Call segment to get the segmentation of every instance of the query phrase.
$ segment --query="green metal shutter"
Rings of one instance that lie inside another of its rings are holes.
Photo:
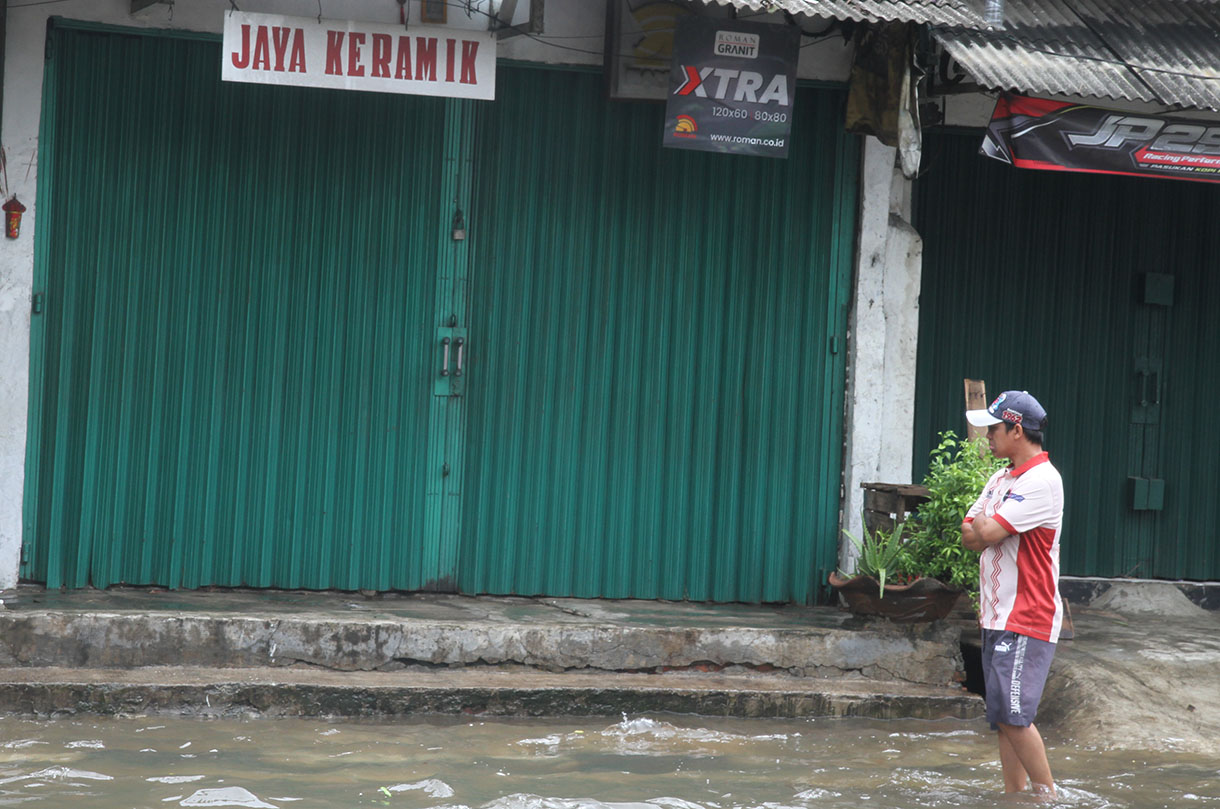
[[[841,454],[844,314],[849,287],[856,169],[855,141],[841,132],[841,95],[801,89],[788,161],[662,150],[662,105],[604,101],[599,74],[523,69],[502,69],[495,104],[479,107],[473,239],[471,347],[460,589],[480,592],[761,602],[811,599],[836,559]]]
[[[442,202],[440,168],[445,117],[443,100],[220,83],[215,42],[55,28],[50,35],[41,150],[36,290],[44,304],[32,327],[31,417],[25,515],[26,576],[54,586],[116,583],[414,589],[450,577],[427,522],[438,519],[426,502],[428,433],[437,418],[431,383],[439,246],[447,236],[450,202]]]
[[[219,83],[215,42],[58,28],[52,32],[42,143],[35,281],[44,309],[34,318],[24,575],[53,586],[115,583],[395,589],[450,588],[478,591],[764,601],[811,600],[836,560],[845,318],[850,273],[856,161],[855,140],[840,133],[841,96],[802,89],[790,161],[774,161],[661,151],[659,106],[604,103],[597,75],[504,68],[499,101],[489,104]],[[460,385],[438,383],[441,333],[468,334],[467,372]],[[466,211],[468,239],[451,240],[454,202]]]
[[[1220,397],[1220,378],[1213,359],[1220,354],[1220,282],[1214,268],[1220,249],[1220,188],[1200,183],[1017,170],[976,154],[982,135],[937,134],[926,139],[925,172],[917,184],[918,228],[924,239],[916,415],[916,458],[925,458],[937,430],[963,431],[962,378],[985,378],[991,396],[1006,388],[1026,388],[1037,395],[1050,412],[1047,447],[1064,476],[1067,501],[1061,567],[1066,574],[1202,579],[1220,578],[1220,541],[1209,527],[1220,520],[1207,415]],[[1131,478],[1164,482],[1163,508],[1134,508]]]

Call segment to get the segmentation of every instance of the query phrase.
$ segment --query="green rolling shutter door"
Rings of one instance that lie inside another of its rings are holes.
[[[428,385],[439,234],[447,227],[439,190],[444,102],[219,82],[216,43],[56,28],[52,34],[44,128],[39,208],[51,213],[39,226],[37,291],[46,302],[33,324],[31,427],[26,516],[27,575],[51,586],[113,583],[415,589],[452,574],[441,567],[425,478],[428,425],[439,417]]]
[[[835,562],[839,498],[843,359],[841,347],[852,247],[856,144],[841,131],[840,95],[801,89],[788,161],[660,149],[664,105],[606,102],[596,73],[503,70],[495,104],[480,108],[473,216],[471,371],[461,574],[463,590],[753,602],[809,599]]]
[[[492,104],[219,83],[215,43],[57,28],[53,33],[40,178],[36,287],[46,305],[34,319],[24,576],[56,586],[117,583],[390,589],[757,601],[809,600],[835,561],[841,431],[844,321],[853,230],[855,143],[840,132],[840,96],[802,89],[788,162],[660,150],[660,107],[603,102],[598,75],[501,67],[498,100]],[[467,338],[463,381],[439,381],[441,334]],[[466,211],[467,240],[451,240],[454,201]]]
[[[1061,567],[1067,574],[1204,580],[1220,578],[1220,544],[1206,527],[1220,520],[1220,499],[1216,498],[1206,415],[1220,396],[1220,376],[1212,370],[1220,345],[1220,278],[1213,268],[1220,251],[1220,188],[1203,183],[1018,170],[977,155],[981,134],[938,134],[926,140],[925,173],[917,183],[918,228],[925,240],[916,413],[918,457],[925,457],[937,429],[963,431],[962,378],[985,378],[990,396],[1005,388],[1025,388],[1037,394],[1050,413],[1047,449],[1064,476],[1067,501]]]

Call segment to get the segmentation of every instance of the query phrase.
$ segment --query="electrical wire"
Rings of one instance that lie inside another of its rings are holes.
[[[9,3],[7,6],[8,10],[30,7],[53,4],[64,2],[76,2],[76,0],[32,0],[31,2],[21,3]]]
[[[556,36],[554,35],[543,36],[524,30],[520,26],[502,25],[496,31],[513,31],[539,44],[553,48],[587,55],[600,56],[605,52],[601,49],[592,49],[560,44],[552,40],[563,39],[586,39],[598,41],[604,39],[602,34]],[[446,2],[446,6],[465,11],[470,19],[474,13],[492,19],[492,15],[481,9],[473,8],[473,4],[464,0],[460,2]],[[8,8],[13,9],[68,2],[75,2],[79,0],[31,0],[24,3],[10,3]],[[802,49],[838,35],[831,32],[819,37],[801,31],[804,37],[815,36],[811,41],[801,43]],[[624,58],[631,54],[618,54]]]
[[[1122,60],[1082,54],[1068,54],[1033,45],[1015,36],[991,33],[989,39],[1003,39],[1018,45],[1029,52],[1075,60],[1088,61],[1204,81],[1218,81],[1215,75],[1199,74],[1168,68],[1137,64]],[[542,36],[523,30],[518,26],[506,25],[496,30],[504,31],[511,30],[539,44],[558,49],[589,55],[602,55],[603,51],[564,45],[552,41],[558,39],[602,39],[599,35]],[[77,0],[31,0],[23,3],[8,3],[9,10],[70,2],[77,2]],[[819,36],[810,34],[802,30],[802,36],[813,39],[800,45],[802,49],[838,36],[837,32],[828,32]],[[492,15],[481,9],[473,9],[472,4],[465,2],[447,2],[446,5],[484,16],[491,20]],[[929,32],[954,32],[971,29],[954,28],[943,26],[930,26]],[[619,54],[624,57],[630,54]]]

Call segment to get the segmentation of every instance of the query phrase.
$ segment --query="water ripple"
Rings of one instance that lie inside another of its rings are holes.
[[[61,766],[46,768],[27,774],[0,779],[0,784],[10,783],[25,780],[73,780],[78,779],[108,781],[113,780],[112,776],[90,771],[77,770],[66,767]]]
[[[673,809],[708,809],[703,805],[677,799],[665,798],[639,802],[606,802],[590,798],[578,798],[574,799],[545,797],[528,793],[513,793],[485,804],[483,809],[657,809],[657,807],[669,807]]]
[[[242,787],[226,787],[199,790],[180,802],[179,806],[194,807],[244,807],[248,809],[278,809],[276,805],[262,801],[252,793]]]
[[[430,797],[439,798],[445,798],[454,797],[455,791],[446,783],[438,779],[428,779],[414,783],[394,785],[387,789],[391,792],[401,792],[417,790],[422,791]]]

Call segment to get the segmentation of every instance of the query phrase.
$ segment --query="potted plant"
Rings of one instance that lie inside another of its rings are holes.
[[[884,616],[899,622],[931,621],[948,616],[963,591],[977,601],[978,557],[960,545],[960,523],[988,478],[1004,462],[992,456],[980,442],[959,439],[951,432],[945,432],[931,453],[928,472],[923,481],[929,495],[912,517],[889,531],[864,529],[863,540],[843,531],[860,553],[855,574],[831,573],[830,582],[855,614]]]
[[[922,576],[910,566],[909,541],[904,537],[904,528],[900,525],[889,531],[882,530],[870,531],[865,527],[862,541],[845,530],[844,533],[857,548],[858,554],[855,573],[851,575],[837,572],[830,574],[829,584],[840,593],[852,614],[884,617],[896,622],[924,622],[944,618],[952,609],[961,593],[934,578]]]
[[[977,607],[979,554],[966,550],[961,543],[960,523],[992,474],[1007,462],[992,455],[982,439],[959,439],[951,430],[940,434],[940,442],[930,453],[928,471],[922,481],[928,492],[928,499],[919,506],[913,518],[906,523],[905,564],[919,575],[938,579],[949,587],[966,592]]]

